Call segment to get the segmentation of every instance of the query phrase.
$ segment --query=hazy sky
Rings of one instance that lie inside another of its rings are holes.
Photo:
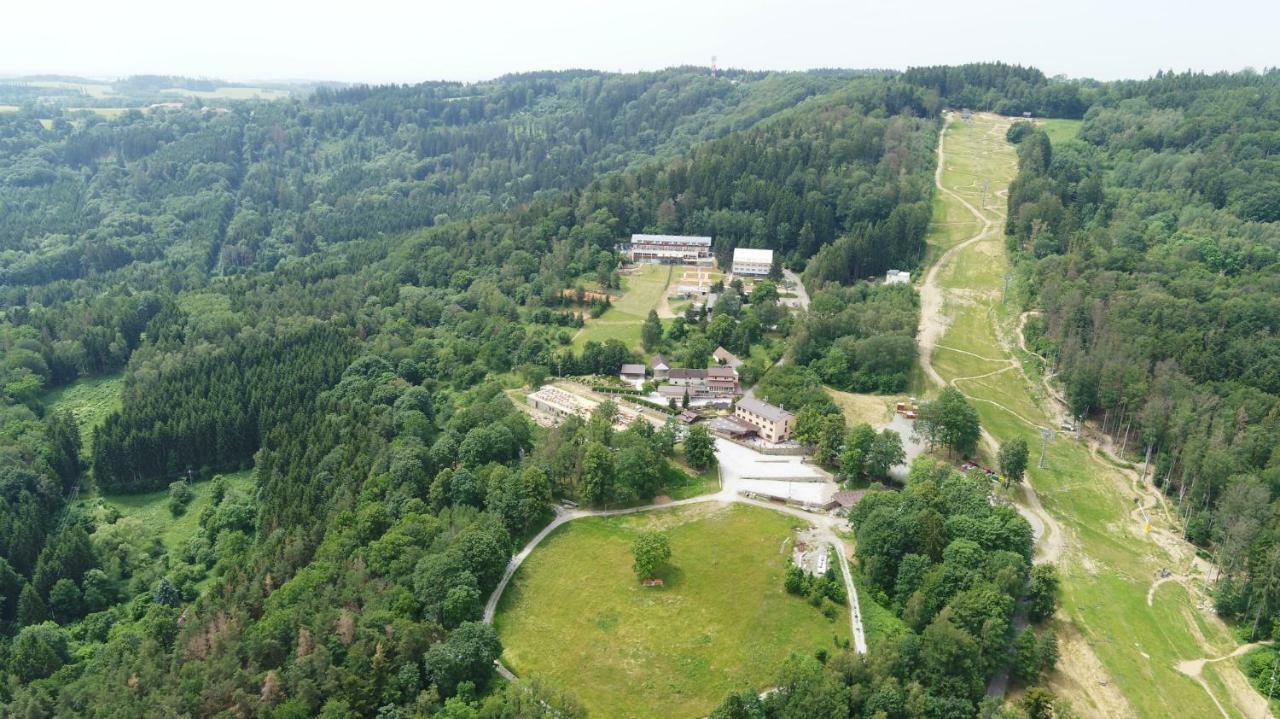
[[[297,0],[75,0],[60,2],[9,0],[0,11],[0,74],[59,73],[107,77],[144,73],[215,77],[234,80],[302,78],[376,82],[413,82],[431,79],[479,80],[517,71],[578,67],[630,71],[686,64],[707,65],[715,54],[721,67],[800,69],[816,67],[889,67],[996,59],[1034,65],[1049,73],[1100,78],[1144,77],[1160,69],[1232,70],[1280,65],[1280,0],[1159,0],[918,0],[914,2],[798,0],[631,0],[625,3],[572,0],[485,1]]]

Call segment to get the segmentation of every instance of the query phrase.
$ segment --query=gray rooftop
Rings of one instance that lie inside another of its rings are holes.
[[[645,371],[645,366],[641,364],[623,364],[621,367],[620,374],[633,374],[644,375]]]
[[[669,377],[672,379],[703,379],[707,377],[708,370],[704,369],[680,368],[671,368],[669,371]]]
[[[772,421],[782,421],[789,418],[794,418],[793,414],[780,407],[762,401],[751,397],[744,397],[738,401],[737,407],[746,411],[751,412]]]

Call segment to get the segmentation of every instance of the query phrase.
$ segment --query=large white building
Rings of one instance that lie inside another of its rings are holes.
[[[765,276],[771,271],[773,260],[773,251],[768,249],[735,248],[732,263],[732,271],[734,275]]]
[[[885,278],[885,284],[910,284],[910,272],[891,269],[887,271]]]
[[[643,263],[703,265],[711,263],[713,258],[711,247],[713,238],[703,236],[661,235],[633,234],[629,244],[618,247],[632,262]]]

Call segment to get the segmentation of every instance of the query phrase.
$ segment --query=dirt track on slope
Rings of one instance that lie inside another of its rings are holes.
[[[1196,680],[1209,695],[1224,717],[1231,719],[1232,715],[1221,703],[1203,676],[1203,670],[1206,664],[1219,662],[1236,658],[1259,646],[1271,643],[1269,642],[1256,642],[1241,645],[1227,655],[1214,658],[1202,658],[1180,662],[1175,666],[1178,671]],[[1230,681],[1224,675],[1223,680],[1230,694],[1236,708],[1244,708],[1246,716],[1271,716],[1267,701],[1246,683],[1243,688]]]
[[[946,161],[946,133],[952,121],[949,115],[939,136],[934,182],[938,190],[966,208],[980,224],[978,232],[947,250],[927,271],[918,289],[921,301],[920,323],[917,334],[921,366],[930,381],[940,387],[977,377],[955,378],[949,382],[943,379],[933,366],[932,357],[936,349],[950,349],[939,344],[950,323],[944,311],[947,292],[940,285],[939,278],[942,270],[950,265],[969,248],[992,237],[1002,229],[999,224],[944,184],[943,173]],[[1022,489],[1024,501],[1014,504],[1031,525],[1037,541],[1038,561],[1053,563],[1059,560],[1065,547],[1062,529],[1043,507],[1033,488],[1026,483]],[[983,443],[993,455],[998,443],[983,429]],[[996,405],[1018,417],[1013,411],[996,402],[980,398],[970,398]],[[1011,365],[996,372],[1004,371],[1018,365],[1015,360],[1008,360]],[[1019,416],[1024,421],[1034,424]]]

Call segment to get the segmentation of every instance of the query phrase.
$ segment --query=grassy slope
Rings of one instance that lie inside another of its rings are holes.
[[[1060,119],[1046,119],[1038,121],[1048,135],[1053,146],[1065,141],[1073,139],[1078,135],[1082,124],[1082,120]]]
[[[787,558],[780,548],[797,520],[758,507],[708,505],[620,517],[582,519],[566,525],[554,532],[524,564],[502,598],[495,623],[505,648],[504,660],[517,674],[540,675],[573,692],[596,717],[690,717],[704,715],[730,691],[746,687],[762,689],[775,677],[778,665],[791,652],[810,653],[821,647],[833,648],[833,635],[848,640],[847,621],[830,622],[802,599],[785,594],[781,584]],[[639,530],[665,528],[671,540],[674,568],[664,573],[665,588],[640,587],[631,569],[630,543]]]
[[[1216,716],[1220,714],[1205,690],[1173,667],[1180,660],[1225,654],[1235,643],[1224,625],[1198,608],[1187,590],[1176,584],[1164,585],[1149,608],[1145,597],[1159,567],[1186,571],[1185,552],[1173,554],[1145,533],[1132,514],[1134,492],[1128,479],[1092,457],[1084,444],[1061,436],[1051,444],[1046,469],[1031,468],[1030,478],[1045,507],[1066,530],[1067,550],[1059,565],[1064,578],[1063,610],[1102,663],[1101,678],[1118,689],[1138,716]],[[1036,448],[1040,439],[1034,426],[1051,423],[1039,406],[1040,393],[1014,368],[978,379],[957,379],[995,372],[1011,366],[996,335],[1011,336],[1018,309],[1000,303],[1000,292],[1008,262],[1003,237],[998,234],[967,249],[950,269],[941,270],[941,284],[960,293],[944,309],[954,319],[933,358],[936,369],[974,399],[983,424],[999,443],[1021,435]],[[1003,197],[993,203],[990,195],[1005,188],[1014,173],[1014,154],[994,120],[981,118],[972,125],[957,123],[948,131],[943,182],[977,207],[981,193],[981,177],[991,181],[986,212],[1002,223]],[[952,197],[940,198],[929,238],[933,258],[978,230],[977,222]],[[1071,665],[1053,681],[1053,689],[1069,696],[1079,709],[1103,715],[1117,710],[1094,696],[1106,693],[1087,672],[1072,671]],[[1092,663],[1083,650],[1078,669]],[[1168,528],[1162,517],[1153,517],[1158,528]],[[1215,692],[1228,707],[1231,698]],[[958,348],[990,359],[961,354]]]
[[[856,566],[851,568],[854,583],[858,593],[860,609],[864,631],[869,648],[873,648],[881,641],[910,631],[906,624],[890,609],[879,604],[868,589],[867,583]]]
[[[80,428],[85,456],[91,452],[90,440],[93,429],[102,423],[110,413],[120,408],[122,402],[123,374],[116,374],[100,377],[83,379],[61,388],[50,391],[45,397],[46,406],[55,411],[70,409],[74,415]]]
[[[663,493],[675,500],[683,499],[719,491],[720,487],[719,472],[718,467],[714,465],[701,471],[695,470],[686,463],[683,451],[683,445],[679,445],[677,457],[673,461],[673,476],[669,479]]]
[[[611,308],[597,319],[588,319],[585,326],[574,337],[573,348],[579,352],[587,341],[603,342],[608,339],[619,339],[633,349],[639,350],[641,346],[641,327],[650,310],[656,310],[669,283],[674,281],[672,265],[641,265],[635,272],[623,277],[623,295],[614,302]]]

